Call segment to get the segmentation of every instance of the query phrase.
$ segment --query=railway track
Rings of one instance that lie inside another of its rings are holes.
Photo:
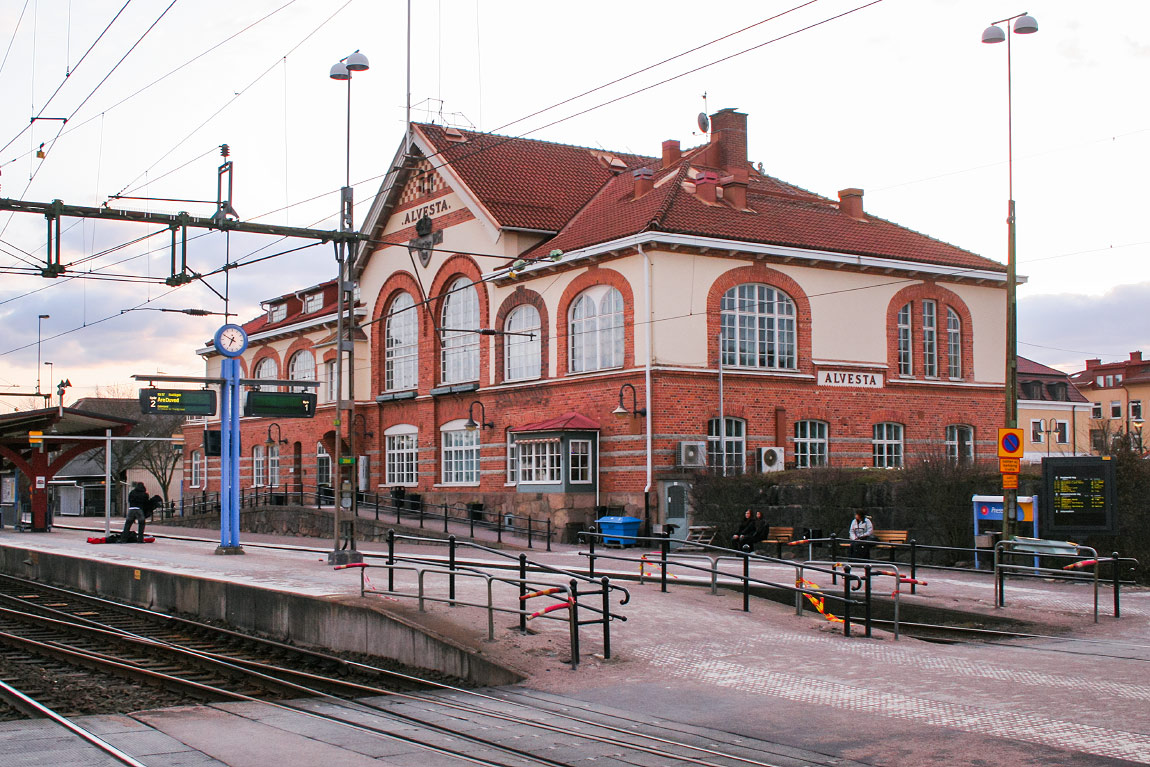
[[[45,670],[45,676],[65,679],[70,684],[87,673],[103,675],[101,684],[128,676],[130,685],[151,684],[175,696],[203,702],[238,701],[312,720],[337,730],[349,728],[467,763],[505,767],[528,765],[561,767],[594,755],[635,758],[670,765],[777,767],[770,751],[755,751],[737,738],[689,737],[670,726],[578,709],[553,700],[517,692],[472,690],[398,670],[285,645],[185,619],[6,576],[0,576],[0,652]],[[69,712],[68,702],[55,704]]]

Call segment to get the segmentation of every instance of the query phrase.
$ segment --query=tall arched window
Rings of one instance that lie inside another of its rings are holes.
[[[418,314],[414,308],[414,299],[407,293],[401,293],[392,303],[386,323],[385,338],[385,391],[402,391],[416,388],[418,383]]]
[[[477,290],[470,279],[462,276],[452,284],[444,301],[442,320],[442,382],[446,384],[468,382],[478,380],[479,376],[480,337],[479,332],[480,310]]]
[[[725,293],[721,303],[721,352],[723,365],[736,367],[792,370],[797,368],[796,308],[793,300],[783,292],[768,285],[751,283],[736,286]]]
[[[961,345],[961,320],[957,312],[952,307],[947,307],[947,338],[948,360],[948,376],[952,379],[961,379],[962,375]]]
[[[541,374],[541,327],[540,314],[535,306],[525,304],[514,309],[508,316],[505,322],[504,330],[509,334],[505,336],[506,380],[511,381],[538,378]]]
[[[313,381],[316,379],[316,369],[314,355],[310,350],[303,350],[296,352],[289,360],[289,380]],[[291,391],[303,392],[314,391],[307,387],[293,387]]]
[[[332,467],[331,458],[322,442],[317,442],[316,451],[316,483],[320,486],[330,486],[332,481]]]
[[[275,379],[279,378],[278,366],[274,358],[270,357],[265,357],[256,364],[253,373],[253,377],[259,379]]]
[[[622,367],[624,358],[623,297],[617,289],[606,284],[587,289],[575,299],[570,310],[569,332],[570,340],[570,372],[582,372]]]

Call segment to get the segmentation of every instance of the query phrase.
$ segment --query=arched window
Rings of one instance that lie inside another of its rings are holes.
[[[746,422],[741,419],[728,417],[721,420],[717,418],[711,419],[708,424],[708,464],[712,470],[718,471],[725,475],[741,474],[745,472],[745,428]]]
[[[783,292],[767,285],[754,283],[739,285],[727,291],[721,300],[721,351],[723,365],[736,367],[792,370],[797,368],[796,309],[793,300]]]
[[[442,483],[446,485],[480,485],[480,430],[467,430],[462,418],[440,426],[441,440]]]
[[[569,330],[570,342],[570,372],[583,372],[621,367],[624,359],[623,296],[616,288],[605,285],[600,285],[586,290],[575,299],[570,310]]]
[[[961,331],[961,320],[957,312],[952,307],[947,307],[947,338],[948,360],[948,376],[952,379],[962,379],[962,369],[961,350],[962,346]]]
[[[388,428],[385,432],[385,483],[390,486],[402,485],[415,487],[418,483],[418,430],[416,426],[407,424],[400,424]]]
[[[253,378],[260,379],[275,379],[279,378],[278,366],[274,358],[270,357],[265,357],[257,363],[253,372]]]
[[[541,327],[540,314],[535,306],[525,304],[514,309],[508,316],[505,322],[504,330],[509,334],[505,336],[506,381],[525,380],[541,377]]]
[[[794,456],[796,468],[803,468],[828,465],[828,425],[825,421],[811,420],[804,420],[794,423]]]
[[[252,476],[251,487],[259,487],[263,486],[265,477],[264,473],[265,469],[264,467],[265,449],[263,445],[257,445],[252,448]]]
[[[446,384],[476,381],[479,377],[480,335],[476,332],[479,328],[480,310],[477,290],[470,279],[462,276],[453,283],[444,301],[442,320],[442,382]]]
[[[873,466],[877,468],[901,468],[903,464],[903,425],[896,423],[880,423],[873,426],[872,452]]]
[[[418,382],[418,314],[414,308],[414,299],[407,293],[401,293],[392,303],[386,323],[385,338],[385,391],[399,391],[417,388]]]
[[[316,379],[316,369],[314,355],[310,350],[303,350],[296,352],[289,360],[289,380],[313,381]],[[291,391],[302,392],[308,392],[313,390],[307,387],[293,387]]]
[[[268,467],[267,474],[267,484],[271,487],[279,487],[280,483],[280,449],[278,444],[269,447],[267,454]]]
[[[330,486],[332,482],[332,467],[331,458],[322,442],[317,442],[316,449],[316,483],[320,486]]]

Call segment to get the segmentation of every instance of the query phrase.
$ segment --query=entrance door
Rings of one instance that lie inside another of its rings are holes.
[[[664,515],[665,523],[669,525],[676,525],[671,537],[681,539],[686,537],[688,522],[688,493],[690,485],[686,483],[674,482],[665,484],[664,491],[665,504]]]

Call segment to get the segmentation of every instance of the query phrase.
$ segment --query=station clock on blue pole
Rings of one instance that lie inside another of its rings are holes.
[[[248,348],[248,335],[241,326],[229,322],[220,327],[216,332],[214,338],[214,346],[223,355],[229,357],[238,357]]]

